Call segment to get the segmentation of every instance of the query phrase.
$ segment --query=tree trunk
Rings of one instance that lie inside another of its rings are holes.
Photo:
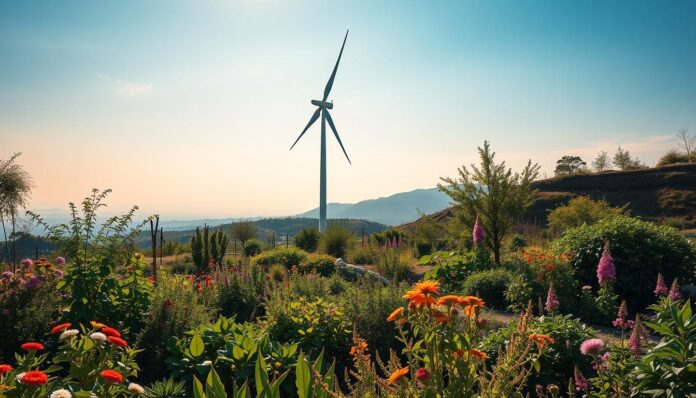
[[[13,271],[16,271],[17,264],[16,257],[16,236],[15,225],[16,225],[14,212],[11,213],[12,229],[12,239],[13,243],[12,248],[12,257]]]
[[[10,254],[10,250],[9,243],[6,232],[6,227],[4,222],[4,218],[2,214],[0,214],[0,222],[2,223],[2,227],[4,236],[4,243],[6,254],[6,259],[9,264],[11,258]]]

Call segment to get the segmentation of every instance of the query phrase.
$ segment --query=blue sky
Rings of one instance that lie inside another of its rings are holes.
[[[476,161],[476,147],[488,138],[500,157],[516,168],[530,158],[551,175],[555,160],[565,154],[577,154],[588,160],[601,149],[611,153],[621,144],[649,164],[675,145],[674,133],[687,126],[696,131],[696,1],[448,1],[444,2],[376,1],[203,0],[182,2],[6,1],[0,3],[0,159],[22,150],[22,161],[36,179],[33,207],[57,207],[86,195],[92,187],[113,187],[112,207],[122,208],[136,202],[146,211],[172,217],[278,215],[304,211],[317,205],[319,130],[312,129],[291,153],[288,149],[314,110],[308,100],[320,97],[338,52],[345,29],[351,30],[331,98],[336,102],[332,116],[354,165],[348,165],[334,140],[329,141],[329,201],[349,202],[437,184],[438,177],[454,175],[458,166]]]

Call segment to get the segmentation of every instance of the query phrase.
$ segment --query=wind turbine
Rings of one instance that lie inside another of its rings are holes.
[[[328,110],[333,108],[333,102],[326,102],[333,85],[333,84],[345,45],[347,39],[348,31],[347,31],[336,63],[332,73],[326,85],[322,100],[311,100],[311,103],[318,107],[311,117],[308,123],[291,147],[290,150],[295,146],[309,128],[321,117],[321,139],[320,162],[320,195],[319,218],[319,228],[320,232],[325,231],[327,226],[326,191],[326,123],[327,121],[349,163],[352,164],[338,134],[334,123]]]

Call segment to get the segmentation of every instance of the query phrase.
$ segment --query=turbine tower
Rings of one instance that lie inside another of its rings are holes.
[[[319,228],[320,232],[325,231],[327,226],[326,179],[326,123],[328,123],[341,148],[349,163],[352,164],[338,134],[334,123],[328,110],[333,108],[333,102],[326,102],[332,88],[333,84],[345,45],[347,39],[348,31],[347,31],[335,66],[325,88],[322,100],[310,100],[317,108],[306,126],[291,147],[290,150],[295,146],[305,133],[320,116],[321,118],[321,138],[320,161],[320,192],[319,221]]]

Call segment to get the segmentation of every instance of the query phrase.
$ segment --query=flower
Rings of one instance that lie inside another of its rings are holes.
[[[107,336],[104,334],[100,332],[95,332],[89,335],[89,337],[94,341],[101,342],[106,342],[107,340]]]
[[[622,329],[628,328],[629,322],[625,322],[628,315],[626,300],[623,300],[618,310],[617,317],[612,323],[615,328]]]
[[[474,357],[480,360],[484,360],[487,358],[487,354],[484,352],[480,351],[476,349],[471,349],[469,352],[470,356]]]
[[[119,337],[112,336],[108,336],[107,338],[109,342],[113,344],[124,348],[128,346],[127,342]]]
[[[481,307],[485,306],[485,302],[481,299],[475,296],[466,296],[464,297],[460,297],[458,301],[459,305],[464,306],[476,306]]]
[[[37,276],[31,276],[29,280],[24,284],[24,287],[28,289],[36,289],[40,286],[41,282],[40,278]]]
[[[395,371],[391,374],[387,381],[390,385],[395,383],[401,379],[404,376],[409,373],[409,366],[402,368]]]
[[[13,370],[13,368],[11,365],[5,364],[0,364],[0,375],[2,375]]]
[[[51,334],[55,334],[59,332],[61,332],[65,330],[71,326],[71,323],[64,323],[56,326],[51,329]]]
[[[172,304],[172,302],[169,298],[165,299],[163,303],[165,308],[167,309],[171,308]]]
[[[660,296],[667,296],[669,292],[669,291],[666,285],[663,275],[660,273],[658,273],[657,281],[656,283],[656,287],[654,291],[654,294],[659,297]]]
[[[545,305],[545,308],[549,311],[553,312],[554,311],[560,306],[560,303],[555,292],[553,285],[553,283],[551,283],[549,287],[549,288]]]
[[[436,304],[437,300],[433,297],[420,292],[413,290],[406,293],[402,298],[410,299],[410,305],[415,306],[423,307],[424,306],[430,306]]]
[[[65,264],[65,262],[66,262],[64,257],[60,257],[60,256],[54,260],[57,266],[58,264],[59,266]]]
[[[79,334],[79,330],[75,329],[68,329],[61,333],[60,337],[59,335],[59,340],[62,341],[66,339],[71,338]]]
[[[27,259],[22,260],[21,264],[25,267],[31,267],[33,265],[33,261],[29,258],[25,258]]]
[[[464,308],[464,312],[467,317],[471,318],[475,318],[477,314],[476,311],[477,306],[469,305]]]
[[[20,379],[21,382],[27,385],[34,386],[40,386],[46,384],[48,381],[48,376],[44,372],[36,370],[29,371],[24,373]]]
[[[477,244],[481,243],[484,239],[485,234],[483,229],[479,220],[479,217],[477,216],[476,220],[474,225],[472,234],[474,243]]]
[[[115,329],[108,327],[104,327],[100,329],[102,333],[108,336],[121,337],[121,334]]]
[[[72,398],[72,394],[68,390],[64,389],[59,389],[50,394],[50,398]]]
[[[430,376],[430,372],[427,370],[423,368],[419,368],[415,373],[415,377],[419,382],[423,382],[428,380]]]
[[[603,340],[596,338],[590,339],[584,341],[580,347],[581,354],[595,356],[599,355],[604,348],[605,344],[604,344]]]
[[[54,271],[54,275],[59,279],[63,277],[64,273],[63,271],[59,269],[55,269]]]
[[[103,370],[100,374],[101,377],[108,383],[120,383],[124,380],[123,379],[122,375],[116,371],[107,369],[108,370]]]
[[[92,320],[94,321],[90,321],[90,324],[96,329],[101,329],[107,326],[105,324]]]
[[[14,274],[10,271],[6,271],[1,274],[1,275],[3,279],[8,279],[8,280],[12,278]]]
[[[681,296],[680,289],[677,278],[675,278],[671,286],[668,297],[672,301],[679,301],[681,300]]]
[[[453,351],[453,357],[455,360],[463,357],[464,355],[464,351],[460,349],[456,349],[458,350]]]
[[[454,306],[452,305],[459,304],[460,297],[455,295],[447,295],[442,297],[437,301],[437,305]]]
[[[443,323],[448,321],[451,319],[449,315],[443,312],[438,310],[434,310],[432,315],[434,320],[439,323]]]
[[[25,350],[26,351],[39,351],[44,349],[44,347],[41,343],[33,342],[28,342],[21,345],[21,349]]]
[[[598,280],[600,284],[604,284],[613,282],[616,278],[616,272],[614,262],[612,257],[610,253],[609,244],[606,240],[603,253],[601,257],[598,265],[597,272]]]
[[[132,382],[127,386],[128,391],[137,395],[140,395],[144,393],[145,392],[144,388],[140,385],[136,383],[132,383]]]
[[[529,335],[529,339],[535,342],[538,348],[540,349],[544,347],[546,343],[554,344],[555,340],[553,338],[547,335],[543,334],[542,334],[533,333]]]
[[[403,318],[403,313],[404,309],[403,307],[399,307],[391,313],[387,319],[387,321],[394,321],[399,320]]]
[[[427,280],[416,284],[415,283],[413,291],[424,294],[429,295],[435,295],[439,294],[439,286],[440,288],[439,282]]]
[[[590,385],[589,381],[586,379],[584,377],[580,371],[576,366],[574,369],[574,373],[575,385],[576,391],[584,391],[588,389],[589,389]]]
[[[642,348],[641,339],[642,341],[643,335],[642,324],[638,315],[636,315],[636,319],[633,325],[633,327],[628,343],[628,347],[631,352],[635,357],[641,354]]]

